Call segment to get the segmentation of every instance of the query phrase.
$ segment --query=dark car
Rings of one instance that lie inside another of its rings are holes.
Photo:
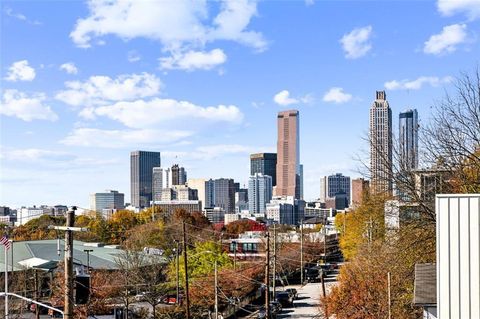
[[[267,318],[267,315],[265,307],[262,307],[257,314],[257,319],[273,319],[277,317],[277,313],[271,310],[270,311],[270,318]]]
[[[275,296],[275,300],[282,304],[283,307],[289,307],[293,305],[293,296],[289,293],[285,291],[283,292],[277,292]]]
[[[325,274],[322,268],[314,267],[315,268],[310,268],[306,270],[306,276],[307,282],[318,282],[323,278],[321,277],[325,278]]]
[[[294,300],[296,300],[298,296],[298,292],[297,291],[295,288],[286,288],[288,289],[284,290],[292,295]]]
[[[270,306],[271,312],[277,314],[281,312],[283,308],[281,303],[277,301],[272,301],[270,304]]]

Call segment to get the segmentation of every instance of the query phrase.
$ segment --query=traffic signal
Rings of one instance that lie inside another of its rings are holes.
[[[75,303],[80,305],[81,304],[86,304],[88,301],[90,293],[90,276],[88,275],[77,275],[75,278]]]

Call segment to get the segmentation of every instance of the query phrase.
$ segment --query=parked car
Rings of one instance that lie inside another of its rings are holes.
[[[284,307],[291,307],[293,304],[293,296],[289,293],[285,291],[281,292],[277,292],[275,296],[275,300],[279,302]]]
[[[284,290],[292,295],[294,300],[296,300],[298,296],[298,292],[297,291],[295,288],[286,288],[288,289]]]
[[[176,294],[170,294],[163,296],[160,300],[160,302],[166,304],[176,304],[177,302]],[[183,297],[182,295],[179,295],[179,303],[182,303]]]
[[[326,275],[322,268],[320,267],[311,267],[313,268],[308,268],[306,271],[306,278],[307,282],[317,282],[321,281],[321,279],[326,277]]]
[[[277,317],[277,313],[276,313],[271,310],[270,313],[270,318],[267,318],[266,308],[262,307],[257,314],[257,319],[273,319]]]
[[[146,292],[141,292],[139,293],[134,296],[134,300],[137,302],[141,302],[145,300],[146,294]]]
[[[276,301],[272,301],[270,304],[270,306],[271,312],[277,314],[281,312],[283,308],[282,304],[280,302]]]

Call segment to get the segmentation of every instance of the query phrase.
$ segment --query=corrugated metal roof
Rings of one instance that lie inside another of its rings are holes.
[[[35,241],[23,241],[13,242],[13,248],[14,270],[19,271],[25,269],[25,265],[29,264],[27,260],[32,260],[39,259],[44,260],[50,265],[55,265],[55,263],[64,260],[64,241],[60,239],[60,254],[57,254],[57,240],[39,240]],[[90,267],[97,269],[118,269],[116,259],[124,250],[111,248],[85,246],[83,241],[74,241],[73,250],[74,264],[87,265],[87,254],[84,249],[93,250],[90,253]],[[4,254],[0,252],[0,266],[4,269]],[[9,262],[11,266],[11,251],[8,252]]]
[[[436,264],[432,263],[426,263],[424,264],[416,264],[415,267],[414,297],[413,303],[416,305],[436,305]]]

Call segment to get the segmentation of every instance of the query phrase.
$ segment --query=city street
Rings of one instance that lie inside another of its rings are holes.
[[[319,308],[320,298],[322,292],[321,283],[309,283],[302,287],[300,286],[289,286],[289,288],[296,288],[298,292],[298,298],[294,302],[294,307],[290,308],[285,308],[276,318],[325,318],[323,314]],[[336,284],[336,274],[327,278],[325,283],[327,294],[331,288]]]

